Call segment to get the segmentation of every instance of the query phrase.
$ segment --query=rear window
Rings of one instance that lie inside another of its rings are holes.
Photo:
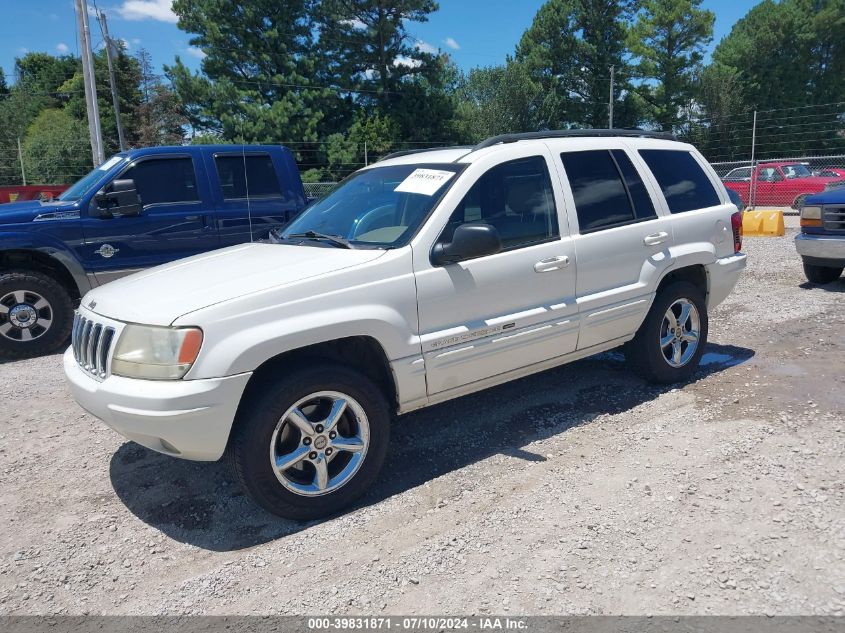
[[[640,154],[657,180],[672,213],[679,213],[719,205],[721,201],[715,189],[704,171],[690,152],[679,150],[639,150]]]
[[[250,154],[244,155],[234,154],[232,155],[218,155],[215,159],[219,179],[224,199],[241,199],[249,197],[281,197],[281,190],[274,166],[270,154]]]

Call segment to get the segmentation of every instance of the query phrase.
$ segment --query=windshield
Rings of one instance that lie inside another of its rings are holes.
[[[788,179],[811,177],[812,173],[810,169],[804,165],[800,164],[792,164],[788,165],[783,165],[782,169],[785,176]]]
[[[390,248],[404,244],[411,238],[463,165],[447,164],[409,164],[374,168],[355,173],[330,194],[307,209],[284,230],[281,239],[292,239],[303,236],[317,238],[321,235],[341,238],[354,245]]]
[[[77,201],[102,178],[104,174],[117,164],[124,160],[124,156],[115,155],[93,170],[62,193],[57,200],[66,201]]]

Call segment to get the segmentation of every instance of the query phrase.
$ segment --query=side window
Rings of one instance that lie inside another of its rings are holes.
[[[449,240],[456,227],[462,224],[474,222],[483,222],[494,226],[499,233],[503,248],[508,249],[537,243],[559,236],[558,220],[550,178],[545,158],[538,156],[506,162],[491,169],[479,178],[456,208],[441,239]]]
[[[635,219],[632,203],[613,155],[607,150],[564,152],[561,157],[573,194],[580,232],[582,234],[631,222]]]
[[[224,199],[230,200],[246,198],[248,193],[250,197],[282,197],[281,190],[275,169],[269,154],[261,154],[245,155],[231,154],[214,157]]]
[[[192,159],[188,157],[146,159],[131,167],[119,177],[123,179],[133,179],[142,202],[145,205],[168,203],[190,202],[199,201],[196,177]]]
[[[677,213],[719,205],[721,201],[711,182],[699,164],[690,152],[679,150],[639,150],[640,154],[654,175],[663,193],[671,212]]]

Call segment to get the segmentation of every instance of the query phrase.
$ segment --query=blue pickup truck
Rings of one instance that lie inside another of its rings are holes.
[[[845,187],[839,187],[807,198],[800,214],[801,233],[795,237],[796,250],[802,258],[806,277],[810,282],[818,284],[827,284],[839,279],[845,267]]]
[[[27,201],[0,205],[0,360],[52,352],[67,341],[74,309],[87,290],[142,269],[217,248],[267,237],[270,230],[284,225],[304,209],[307,200],[292,152],[281,146],[200,145],[138,149],[115,155],[66,190],[60,197],[51,202]]]

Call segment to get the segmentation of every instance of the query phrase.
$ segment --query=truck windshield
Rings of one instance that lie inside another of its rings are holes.
[[[125,157],[118,155],[114,155],[102,164],[94,169],[81,179],[72,185],[59,196],[57,200],[66,201],[77,201],[98,182],[99,182],[103,175],[119,163],[123,161]]]
[[[389,248],[404,244],[411,238],[463,166],[452,164],[409,164],[373,168],[357,172],[346,180],[333,192],[307,209],[278,236],[283,240],[302,238],[318,239],[339,238],[353,245]]]

